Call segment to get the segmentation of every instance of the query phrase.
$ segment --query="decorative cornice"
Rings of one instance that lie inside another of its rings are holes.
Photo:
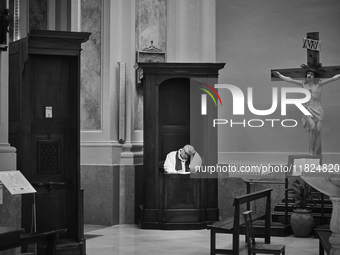
[[[153,40],[151,40],[150,44],[151,42],[150,46],[145,48],[140,51],[141,52],[156,53],[162,53],[161,49],[158,48],[153,45]]]

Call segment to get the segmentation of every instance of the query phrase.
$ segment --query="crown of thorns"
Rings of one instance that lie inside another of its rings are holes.
[[[324,72],[322,73],[326,72],[326,69],[321,66],[323,66],[322,63],[318,63],[316,66],[312,66],[303,64],[300,66],[305,69],[306,69],[306,72],[310,71],[311,72],[317,73],[317,74],[321,72]]]

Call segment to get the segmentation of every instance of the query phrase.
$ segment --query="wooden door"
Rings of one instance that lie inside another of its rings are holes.
[[[17,122],[13,118],[10,127],[10,143],[17,148],[18,168],[38,191],[35,195],[36,215],[36,227],[38,232],[55,228],[67,228],[68,230],[64,237],[78,239],[81,235],[78,228],[83,228],[79,224],[81,217],[81,204],[77,202],[79,194],[79,116],[78,57],[70,56],[46,55],[31,55],[25,64],[21,83],[16,74],[20,69],[13,68],[14,63],[17,63],[15,54],[11,60],[12,65],[11,70],[11,102],[13,117],[17,116]],[[22,226],[30,233],[33,229],[33,195],[29,194],[22,197]],[[20,113],[15,114],[19,108]]]

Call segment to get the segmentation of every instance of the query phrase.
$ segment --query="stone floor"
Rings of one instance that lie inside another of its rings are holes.
[[[159,255],[163,254],[190,255],[210,254],[210,232],[207,230],[192,230],[180,231],[150,230],[140,229],[135,225],[117,225],[108,227],[102,226],[86,225],[85,228],[86,247],[87,255],[114,255],[136,254]],[[271,243],[276,244],[286,244],[286,255],[319,255],[319,240],[313,237],[305,238],[299,238],[292,236],[286,237],[272,237]],[[217,248],[230,248],[232,240],[230,234],[217,234]],[[244,236],[240,237],[240,255],[246,255],[247,251],[244,240]],[[258,238],[258,243],[264,242],[262,238]]]

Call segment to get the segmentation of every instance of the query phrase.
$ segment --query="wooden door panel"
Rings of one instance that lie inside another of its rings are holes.
[[[46,56],[42,55],[34,58],[33,62],[34,70],[34,77],[31,86],[34,91],[32,97],[32,108],[34,116],[34,120],[45,120],[45,112],[44,110],[46,106],[53,106],[53,120],[63,120],[68,114],[67,108],[70,103],[68,100],[69,90],[73,87],[70,81],[69,69],[72,69],[67,58],[60,56]]]
[[[78,204],[71,201],[75,201],[73,193],[76,193],[74,182],[75,174],[77,170],[78,151],[71,148],[77,148],[72,138],[77,136],[77,122],[71,114],[77,112],[74,109],[74,98],[71,97],[77,93],[77,87],[72,84],[77,82],[70,73],[74,68],[72,65],[72,57],[43,55],[39,55],[32,58],[30,67],[33,74],[28,79],[25,98],[23,105],[30,114],[24,117],[23,126],[27,127],[27,133],[22,137],[24,149],[31,152],[20,156],[28,164],[22,170],[33,185],[37,190],[36,198],[37,224],[37,230],[40,231],[55,227],[68,229],[67,235],[74,234],[76,228],[73,220],[77,216]],[[32,216],[28,214],[22,215],[24,228],[28,228],[31,224]],[[23,198],[23,211],[28,211],[32,204],[31,199]],[[52,116],[46,117],[46,107],[52,107]]]
[[[40,231],[48,230],[58,228],[68,228],[68,220],[67,213],[68,209],[67,197],[67,193],[63,191],[62,192],[58,192],[54,190],[52,193],[49,191],[40,191],[44,188],[37,188],[39,191],[36,196],[37,212],[36,211],[37,217],[37,228]],[[45,219],[54,219],[48,221]],[[50,189],[49,187],[46,189]]]
[[[20,110],[20,105],[18,104],[19,100],[20,90],[20,82],[21,72],[20,68],[10,68],[9,71],[9,77],[10,87],[8,92],[9,94],[9,112],[10,110],[9,119],[9,125],[14,122],[17,123],[19,122]],[[9,66],[18,66],[18,64],[20,60],[20,55],[18,51],[17,50],[14,54],[12,53],[9,59]],[[10,130],[11,133],[17,132],[17,128],[16,130]],[[13,49],[10,50],[13,51]]]
[[[196,194],[194,185],[194,181],[190,179],[186,179],[182,178],[183,179],[169,179],[166,186],[166,190],[168,195],[167,200],[168,198],[168,206],[166,209],[170,208],[177,209],[191,209],[196,208],[195,204]]]
[[[159,120],[162,125],[190,125],[190,80],[186,78],[182,79],[170,79],[165,81],[159,85],[159,114],[160,112]]]

